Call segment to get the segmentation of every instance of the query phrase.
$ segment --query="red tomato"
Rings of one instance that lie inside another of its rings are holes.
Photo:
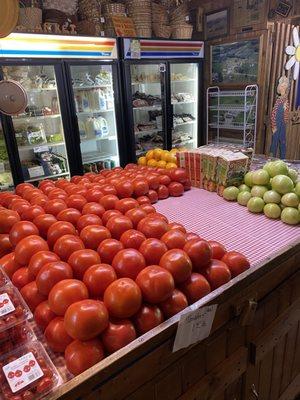
[[[193,269],[196,271],[200,271],[207,266],[208,266],[211,261],[212,257],[212,251],[210,246],[208,242],[204,240],[200,239],[193,239],[188,241],[184,247],[184,251],[187,253],[191,260],[193,265]]]
[[[160,179],[159,176],[149,174],[146,178],[149,186],[149,189],[154,191],[158,189],[160,183]],[[149,196],[149,193],[148,194]]]
[[[189,304],[191,304],[197,301],[211,292],[211,288],[210,285],[207,280],[204,276],[198,273],[192,273],[189,279],[186,281],[181,285],[180,284],[180,289],[184,293],[188,300]]]
[[[39,232],[37,228],[32,222],[28,221],[20,221],[16,223],[15,223],[11,229],[10,232],[9,236],[11,244],[15,247],[18,243],[19,241],[28,236],[35,235],[39,235]]]
[[[44,331],[49,323],[56,317],[55,313],[52,312],[49,306],[48,301],[43,301],[43,302],[39,304],[36,308],[34,312],[34,319],[37,325]]]
[[[136,179],[133,183],[134,190],[133,193],[135,197],[138,197],[146,195],[149,191],[149,186],[146,179]]]
[[[96,300],[89,300],[85,300],[79,301],[70,305],[65,314],[64,319],[64,325],[67,332],[72,338],[84,341],[89,340],[94,338],[102,332],[108,327],[109,320],[108,312],[105,306],[102,301]]]
[[[22,212],[21,217],[22,220],[33,221],[37,216],[45,214],[45,213],[44,209],[40,206],[36,205],[32,206]]]
[[[164,171],[164,174],[166,175],[161,175],[159,178],[159,184],[164,186],[167,187],[171,182],[171,180],[169,176],[165,174],[166,172]]]
[[[160,239],[168,230],[168,226],[166,222],[159,218],[152,218],[148,216],[147,217],[140,221],[137,227],[137,229],[141,232],[148,238],[155,238]]]
[[[178,230],[186,234],[186,230],[184,226],[182,224],[174,222],[168,224],[168,228],[171,230]]]
[[[68,235],[61,236],[55,243],[53,250],[63,261],[67,261],[71,255],[73,253],[78,250],[81,250],[85,248],[83,241],[77,236],[68,234]]]
[[[109,219],[106,225],[107,229],[111,232],[111,236],[114,238],[119,240],[122,234],[129,229],[133,229],[133,225],[131,221],[128,217],[124,216],[116,216]]]
[[[40,237],[36,235],[31,235],[19,241],[15,248],[15,260],[18,264],[23,265],[28,265],[31,258],[34,254],[40,251],[48,251],[49,249],[48,245],[46,241]]]
[[[68,345],[65,351],[65,357],[67,369],[74,375],[78,375],[91,367],[101,361],[104,357],[104,353],[102,345],[100,339],[96,339],[88,341],[82,342],[78,340],[74,341]]]
[[[210,285],[213,291],[214,290],[219,287],[230,281],[232,276],[230,270],[226,264],[222,261],[218,260],[212,260],[209,266],[205,269],[205,273],[204,274]]]
[[[166,245],[169,249],[183,249],[186,243],[186,234],[181,231],[177,229],[171,229],[162,236],[161,239]]]
[[[7,254],[11,252],[13,249],[13,247],[10,241],[10,235],[8,234],[0,234],[0,257],[2,257]]]
[[[207,242],[210,244],[212,251],[212,258],[215,259],[222,260],[223,256],[225,255],[227,251],[225,247],[220,243],[219,242],[210,240],[210,241]],[[226,263],[225,260],[224,262]]]
[[[48,300],[50,308],[55,314],[63,316],[70,305],[78,301],[87,299],[89,295],[88,290],[84,283],[78,280],[72,279],[67,279],[56,283],[49,293]]]
[[[116,196],[117,195],[117,191],[114,186],[108,184],[103,186],[102,187],[101,189],[105,197],[106,194],[107,195],[112,195]],[[101,204],[101,200],[100,198],[100,202]]]
[[[103,297],[105,291],[108,286],[117,279],[116,273],[112,266],[107,264],[95,264],[87,269],[83,277],[83,281],[87,287],[90,295],[90,297],[99,299]]]
[[[27,304],[31,310],[32,311],[34,311],[37,306],[42,302],[46,300],[48,298],[40,293],[39,292],[35,281],[33,281],[24,286],[20,291],[21,294]]]
[[[109,285],[105,291],[104,296],[104,303],[108,310],[110,315],[114,317],[121,318],[129,318],[136,314],[140,307],[142,302],[142,297],[141,292],[137,284],[132,280],[128,278],[122,278],[113,282]]]
[[[28,269],[27,267],[21,267],[23,268],[19,268],[12,276],[12,281],[13,285],[17,287],[19,290],[26,285],[32,281],[29,276]]]
[[[36,278],[36,284],[39,292],[47,297],[50,291],[56,283],[65,279],[73,279],[73,271],[70,265],[64,262],[60,261],[54,261],[43,265],[38,274]]]
[[[82,195],[74,194],[72,195],[71,195],[66,199],[66,203],[68,208],[73,208],[78,210],[81,212],[87,201]]]
[[[16,194],[22,196],[23,192],[25,188],[29,188],[33,189],[35,187],[30,183],[21,183],[16,186],[16,191],[15,189]]]
[[[114,216],[122,216],[122,213],[120,211],[113,209],[114,210],[109,210],[105,211],[105,212],[102,217],[103,224],[106,226],[107,223],[110,218]]]
[[[146,204],[142,205],[138,208],[144,211],[145,212],[147,213],[145,214],[151,214],[156,213],[156,210],[152,205]]]
[[[170,250],[163,255],[160,261],[159,265],[171,273],[176,284],[177,283],[181,283],[187,280],[191,276],[192,270],[192,263],[189,257],[184,251],[180,249],[175,248]]]
[[[105,211],[105,209],[101,204],[94,202],[90,202],[92,203],[88,203],[83,207],[82,212],[83,215],[88,214],[94,214],[99,216],[101,218]]]
[[[187,241],[191,241],[193,239],[201,239],[199,235],[191,232],[186,234],[186,239]]]
[[[187,181],[188,177],[185,169],[183,168],[175,168],[170,170],[170,177],[173,181],[182,183],[183,184]]]
[[[47,343],[51,349],[55,352],[64,352],[66,348],[73,340],[69,335],[66,330],[64,324],[64,318],[60,317],[56,317],[50,321],[44,332]]]
[[[75,226],[76,226],[78,221],[81,216],[81,212],[78,210],[74,208],[67,208],[59,213],[57,216],[58,221],[64,221],[69,222]]]
[[[144,256],[147,265],[154,265],[159,264],[161,258],[168,250],[168,249],[165,244],[165,243],[158,239],[154,238],[149,238],[142,243],[139,249],[140,253]]]
[[[97,250],[97,249],[99,245],[103,240],[111,238],[111,234],[109,230],[106,227],[97,225],[91,225],[82,229],[80,233],[80,237],[82,240],[86,248],[90,249]]]
[[[77,223],[77,228],[80,233],[83,228],[84,228],[91,225],[102,225],[102,221],[100,217],[98,215],[92,214],[85,214],[80,217]]]
[[[35,279],[35,278],[40,270],[45,264],[57,261],[59,261],[59,257],[54,253],[50,251],[40,251],[36,253],[31,257],[28,267],[28,270],[29,276],[31,280]]]
[[[108,194],[109,195],[105,195],[100,199],[99,203],[107,210],[115,209],[115,205],[116,203],[119,199],[116,195],[112,195]]]
[[[105,240],[101,242],[97,250],[97,251],[100,256],[102,262],[107,264],[111,264],[115,256],[120,250],[124,249],[124,248],[123,244],[119,241],[115,239],[105,239]]]
[[[86,195],[85,197],[88,202],[96,202],[98,203],[100,199],[104,196],[103,192],[99,189],[95,188],[92,188],[88,190]]]
[[[140,252],[132,248],[119,251],[113,260],[112,265],[116,272],[118,277],[125,278],[130,278],[135,280],[137,276],[142,269],[146,267],[146,263],[144,257]]]
[[[4,209],[0,210],[0,232],[1,234],[10,233],[10,231],[14,224],[20,221],[20,217],[18,213],[14,211],[10,210],[9,210]]]
[[[115,209],[119,211],[123,214],[132,209],[138,208],[139,206],[139,204],[137,200],[130,198],[124,198],[120,200],[118,200],[115,204]]]
[[[147,216],[147,213],[143,210],[140,208],[133,208],[135,209],[131,209],[125,213],[125,216],[129,218],[132,222],[135,229],[136,228],[140,220],[141,220]]]
[[[47,242],[52,249],[54,245],[57,240],[64,235],[68,234],[72,234],[74,235],[76,234],[76,230],[74,226],[69,222],[65,221],[59,221],[50,226],[47,235]]]
[[[105,331],[101,334],[101,338],[105,349],[109,354],[113,353],[124,347],[131,342],[136,339],[136,332],[134,326],[131,321],[126,319],[118,320],[117,319],[109,322],[109,324]]]
[[[165,199],[169,197],[169,192],[168,187],[164,185],[160,185],[157,191],[159,201],[160,200]]]
[[[132,196],[134,189],[134,188],[133,184],[129,181],[118,181],[120,182],[116,183],[115,188],[117,192],[118,197],[121,198],[128,198]]]
[[[54,215],[55,217],[62,211],[68,208],[65,202],[61,199],[54,199],[52,200],[48,200],[48,201],[44,207],[44,209],[46,213]]]
[[[154,190],[149,190],[148,194],[147,195],[149,199],[151,204],[153,204],[157,202],[158,200],[158,195],[156,191]]]
[[[223,256],[222,260],[228,267],[231,273],[232,277],[234,277],[242,273],[250,268],[250,263],[246,257],[242,254],[238,252],[234,251],[229,251]]]
[[[186,308],[188,306],[188,302],[186,296],[180,290],[176,289],[174,289],[171,296],[159,305],[163,313],[163,314],[166,319],[170,318]]]
[[[37,216],[33,221],[33,222],[37,227],[41,236],[44,238],[47,238],[47,234],[49,229],[57,220],[53,215],[49,214],[42,214],[44,215]]]
[[[12,204],[11,206],[11,210],[14,211],[15,211],[20,215],[26,210],[31,207],[30,206],[26,201],[19,200],[21,201],[14,202],[13,206]]]
[[[138,198],[137,196],[137,201],[139,204],[140,205],[147,204],[151,204],[151,202],[148,196],[139,196]]]
[[[11,278],[15,271],[16,271],[21,267],[15,260],[15,256],[14,252],[7,254],[0,259],[0,264],[3,269],[7,275]]]
[[[161,302],[165,300],[170,297],[175,286],[173,277],[167,270],[161,267],[156,265],[152,265],[145,268],[139,273],[136,279],[137,284],[141,290],[144,300],[152,304],[156,304]]]
[[[99,254],[96,251],[88,249],[83,249],[85,250],[79,250],[72,253],[68,260],[68,262],[72,268],[74,273],[74,277],[78,279],[82,280],[84,274],[89,267],[96,264],[99,264],[101,261]]]
[[[158,307],[154,305],[142,305],[142,306],[138,312],[134,317],[134,323],[139,334],[142,335],[147,332],[154,328],[160,324],[164,321],[163,315],[159,307]]]
[[[148,218],[151,219],[158,219],[162,220],[168,224],[169,224],[168,220],[166,216],[160,213],[156,212],[154,213],[152,213],[148,215]],[[169,231],[169,226],[168,229]]]
[[[177,182],[171,182],[168,187],[169,192],[170,196],[177,197],[182,196],[184,192],[184,187],[181,183]]]
[[[138,249],[141,245],[146,239],[146,238],[143,233],[133,229],[129,229],[123,233],[120,239],[120,240],[123,244],[125,248],[129,248]]]

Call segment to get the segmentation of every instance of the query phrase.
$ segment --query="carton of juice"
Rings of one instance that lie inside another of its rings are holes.
[[[249,157],[241,152],[231,152],[223,155],[219,157],[218,163],[217,174],[217,191],[220,196],[222,196],[224,189],[229,186],[238,186],[243,183],[244,176],[248,171],[250,167],[250,162]]]

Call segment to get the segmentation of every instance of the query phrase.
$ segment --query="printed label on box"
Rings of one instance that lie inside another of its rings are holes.
[[[43,167],[42,166],[38,166],[36,167],[28,168],[28,172],[31,179],[32,178],[43,176],[45,174],[44,171]]]
[[[15,309],[15,308],[7,293],[4,293],[0,295],[0,317],[1,317],[14,311]]]
[[[30,352],[11,362],[3,367],[3,371],[13,394],[29,385],[43,376],[44,374],[35,357],[32,352]]]
[[[190,311],[182,315],[179,322],[175,339],[173,349],[173,353],[183,348],[187,347],[208,337],[210,333],[215,314],[216,313],[217,305],[215,304]]]

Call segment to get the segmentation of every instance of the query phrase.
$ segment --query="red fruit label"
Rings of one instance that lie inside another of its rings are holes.
[[[29,385],[43,376],[44,374],[35,357],[32,352],[30,352],[11,362],[3,367],[3,371],[10,387],[11,391],[15,393]]]
[[[14,311],[15,309],[15,308],[7,293],[4,293],[0,294],[0,317],[1,317]]]

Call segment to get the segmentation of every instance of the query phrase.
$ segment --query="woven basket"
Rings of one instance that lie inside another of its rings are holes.
[[[40,8],[32,7],[26,7],[24,8],[20,8],[19,10],[19,14],[18,25],[24,26],[26,29],[31,30],[38,26],[42,24],[42,11]]]
[[[154,24],[152,25],[154,33],[156,37],[161,38],[169,39],[171,35],[172,30],[170,26],[157,24]]]
[[[110,4],[105,4],[103,7],[103,12],[106,14],[111,14],[115,15],[116,14],[123,15],[126,13],[125,6],[124,4],[120,3],[112,3]]]
[[[172,38],[175,39],[191,39],[193,30],[193,26],[188,24],[184,24],[186,25],[179,25],[175,27],[172,28]]]
[[[49,9],[55,9],[63,12],[68,15],[74,15],[77,13],[78,9],[78,0],[43,0],[43,8],[44,10]]]
[[[150,38],[151,38],[152,34],[152,29],[150,28],[141,28],[136,26],[136,31],[137,37]]]

